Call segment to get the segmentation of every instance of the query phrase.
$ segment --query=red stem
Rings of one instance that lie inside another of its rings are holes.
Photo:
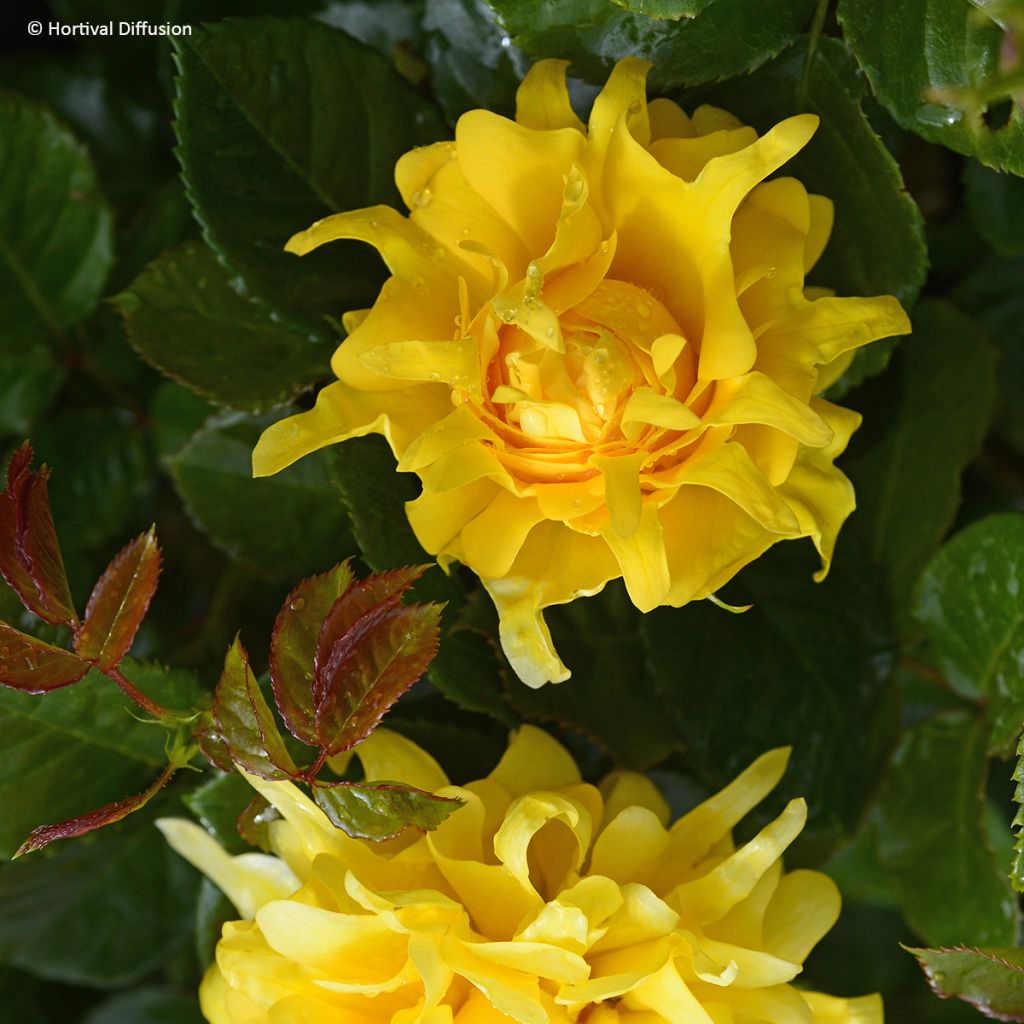
[[[150,698],[135,687],[123,674],[117,666],[104,670],[105,674],[116,683],[125,694],[144,710],[155,717],[160,719],[170,717],[170,712],[161,705]]]

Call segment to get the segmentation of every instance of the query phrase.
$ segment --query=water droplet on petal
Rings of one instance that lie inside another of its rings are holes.
[[[414,208],[423,208],[429,205],[432,199],[432,193],[430,189],[426,187],[415,192],[412,198]]]

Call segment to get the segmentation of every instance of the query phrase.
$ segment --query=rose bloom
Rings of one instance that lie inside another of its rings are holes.
[[[646,776],[616,772],[597,787],[584,783],[567,751],[540,729],[524,725],[491,775],[462,787],[452,786],[431,756],[397,734],[380,728],[356,749],[369,779],[395,779],[465,801],[434,833],[410,833],[382,843],[352,839],[333,827],[320,809],[292,783],[247,778],[282,816],[269,825],[273,856],[253,852],[231,857],[197,824],[174,818],[159,822],[172,846],[208,875],[229,897],[243,919],[227,923],[199,993],[203,1014],[213,1024],[570,1024],[882,1024],[880,997],[841,999],[792,987],[807,954],[836,921],[841,900],[832,880],[808,869],[784,873],[779,857],[804,826],[807,806],[798,798],[746,845],[735,847],[730,829],[774,788],[786,768],[788,749],[765,754],[720,792],[666,828],[669,807]]]
[[[415,149],[398,160],[395,179],[410,215],[381,206],[330,216],[291,239],[287,248],[301,255],[333,239],[354,238],[376,246],[391,272],[373,308],[343,318],[349,334],[331,361],[338,381],[321,390],[314,408],[267,429],[253,455],[256,475],[271,474],[320,446],[373,432],[385,435],[403,471],[419,474],[423,494],[406,506],[416,537],[444,566],[457,560],[476,571],[498,607],[502,646],[521,680],[532,686],[567,677],[542,616],[543,608],[595,593],[619,576],[640,611],[707,598],[777,540],[812,537],[827,571],[839,528],[856,504],[849,480],[833,466],[861,417],[815,396],[841,374],[856,346],[910,330],[906,316],[894,297],[842,298],[803,285],[831,233],[832,204],[789,177],[763,181],[808,143],[819,121],[810,113],[789,118],[761,137],[722,110],[703,105],[690,117],[668,99],[645,102],[646,62],[629,58],[618,63],[583,126],[569,104],[563,61],[536,63],[518,90],[516,122],[479,109],[460,117],[453,141]]]

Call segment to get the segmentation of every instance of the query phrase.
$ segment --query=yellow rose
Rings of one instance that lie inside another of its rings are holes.
[[[837,919],[841,898],[832,880],[811,870],[783,871],[779,857],[805,824],[805,801],[795,800],[751,841],[736,849],[730,830],[775,787],[786,767],[788,749],[763,755],[730,785],[666,828],[669,814],[665,799],[644,775],[616,772],[598,788],[584,783],[566,750],[540,729],[523,726],[490,776],[462,787],[451,786],[434,759],[398,734],[380,728],[356,749],[369,779],[395,779],[466,802],[434,832],[380,843],[351,839],[333,827],[320,809],[291,783],[248,779],[282,816],[269,826],[275,856],[252,853],[231,857],[197,824],[175,818],[159,822],[171,844],[222,888],[244,919],[227,923],[199,997],[210,1024],[574,1024],[882,1024],[880,997],[840,999],[791,987],[806,956]]]
[[[530,686],[567,678],[542,617],[543,608],[595,593],[620,575],[640,611],[706,598],[778,540],[810,536],[820,552],[824,577],[840,526],[854,507],[853,487],[834,466],[860,417],[815,396],[842,372],[856,346],[909,330],[908,319],[893,297],[843,298],[804,290],[804,276],[827,244],[832,204],[789,177],[763,181],[808,143],[818,122],[812,114],[789,117],[762,137],[722,110],[703,105],[690,118],[671,100],[645,101],[646,62],[630,58],[618,63],[584,126],[569,105],[563,61],[542,61],[532,68],[518,91],[516,122],[479,109],[460,117],[455,140],[413,150],[398,161],[395,178],[410,215],[380,206],[329,217],[294,237],[287,247],[300,255],[336,238],[355,238],[374,244],[392,272],[373,308],[344,317],[349,333],[331,363],[338,380],[320,392],[314,409],[271,426],[253,453],[256,475],[271,474],[320,446],[373,432],[385,435],[404,471],[418,473],[424,490],[406,509],[418,540],[445,565],[456,559],[476,571],[498,607],[503,647],[518,675]]]

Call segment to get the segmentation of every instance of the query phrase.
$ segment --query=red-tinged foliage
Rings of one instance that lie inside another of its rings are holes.
[[[15,854],[15,858],[40,849],[57,840],[76,837],[117,822],[142,807],[167,784],[176,771],[174,766],[168,765],[157,779],[142,793],[109,804],[67,821],[40,826],[33,831]]]
[[[399,594],[393,594],[382,604],[368,610],[331,644],[325,661],[318,655],[314,693],[318,739],[329,756],[348,749],[364,738],[374,729],[390,706],[420,678],[436,654],[439,640],[440,607],[436,605],[401,606]]]
[[[193,734],[199,746],[200,751],[212,765],[225,772],[232,772],[236,769],[227,745],[219,730],[211,712],[204,712],[201,716]]]
[[[393,838],[410,828],[423,832],[434,830],[454,811],[463,805],[461,800],[437,796],[415,788],[388,783],[363,783],[341,782],[328,785],[314,783],[312,796],[334,825],[352,837],[381,841]]]
[[[326,619],[338,600],[351,587],[353,575],[348,563],[342,563],[325,573],[304,580],[289,594],[275,620],[270,647],[270,676],[275,700],[286,726],[297,739],[312,746],[318,746],[314,708],[312,699],[313,669],[319,637]]]
[[[130,648],[156,589],[161,566],[161,555],[154,531],[150,530],[132,541],[115,557],[96,584],[90,596],[82,626],[75,638],[75,648],[81,656],[95,662],[104,672],[118,664]]]
[[[271,852],[269,837],[269,826],[270,822],[280,817],[279,813],[261,794],[256,794],[250,802],[237,818],[236,826],[240,837],[246,842],[267,852]]]
[[[44,693],[76,682],[88,672],[91,666],[76,655],[25,634],[4,623],[0,623],[0,684],[28,693]]]
[[[7,486],[0,495],[0,572],[30,611],[51,624],[70,624],[77,628],[78,619],[71,597],[48,498],[48,468],[34,473],[30,468],[32,450],[27,441],[13,455],[7,470]]]
[[[250,773],[269,779],[298,778],[300,772],[286,748],[272,713],[265,700],[249,664],[248,655],[237,636],[226,656],[223,671],[216,687],[213,712],[218,731],[232,760]]]

